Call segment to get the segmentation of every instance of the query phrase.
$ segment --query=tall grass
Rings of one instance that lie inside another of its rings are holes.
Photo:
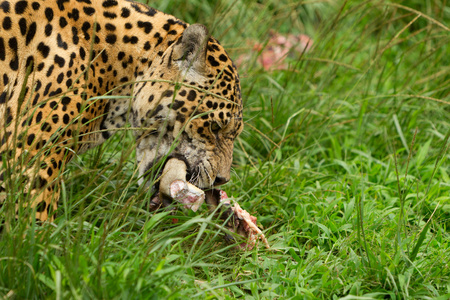
[[[265,231],[273,248],[270,252],[261,247],[244,253],[225,243],[219,221],[204,210],[199,213],[178,211],[149,213],[149,193],[137,184],[132,135],[128,130],[121,131],[103,145],[74,159],[63,177],[60,208],[54,225],[35,226],[16,222],[11,232],[3,233],[0,242],[0,294],[6,298],[102,298],[165,298],[326,299],[425,299],[450,297],[450,237],[448,228],[450,217],[449,137],[450,133],[450,61],[449,8],[444,1],[346,1],[220,1],[214,2],[173,0],[152,5],[189,22],[205,23],[235,59],[242,54],[251,55],[240,69],[245,107],[246,128],[235,145],[235,158],[232,182],[223,188],[252,214],[258,216],[258,223]],[[314,40],[313,49],[304,53],[293,53],[285,70],[266,71],[257,64],[258,51],[253,51],[253,43],[266,43],[271,32],[308,34]]]

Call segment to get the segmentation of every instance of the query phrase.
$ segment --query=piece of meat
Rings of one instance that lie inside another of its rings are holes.
[[[185,208],[192,209],[195,213],[205,200],[205,195],[203,191],[192,184],[186,181],[186,173],[187,175],[186,165],[183,161],[175,158],[172,158],[167,161],[160,178],[159,190],[161,194],[169,197],[183,204]]]
[[[244,221],[242,225],[243,226],[243,230],[246,234],[248,238],[248,243],[240,246],[247,249],[251,250],[255,245],[257,240],[260,239],[264,244],[267,249],[270,249],[270,246],[265,236],[260,229],[256,225],[257,218],[251,215],[246,211],[242,209],[238,203],[235,203],[233,207],[230,207],[238,219],[242,219]]]
[[[223,208],[219,213],[220,218],[225,220],[230,219],[226,227],[230,230],[242,236],[247,239],[247,242],[239,245],[241,249],[252,250],[258,240],[262,241],[267,249],[271,248],[265,236],[256,224],[257,218],[251,215],[246,211],[242,209],[238,203],[234,203],[232,207],[230,201],[225,191],[214,189],[206,192],[206,201],[210,207],[211,210],[215,210],[218,205],[222,204]]]

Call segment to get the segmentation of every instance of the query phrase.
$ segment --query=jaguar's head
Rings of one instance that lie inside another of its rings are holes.
[[[194,24],[186,28],[181,37],[169,46],[164,53],[153,61],[150,68],[135,86],[135,98],[132,111],[134,127],[142,128],[136,133],[137,145],[137,159],[142,182],[146,181],[149,173],[156,172],[155,165],[165,156],[178,158],[186,162],[188,170],[188,180],[199,188],[205,189],[225,183],[229,180],[234,141],[243,129],[242,103],[239,79],[236,68],[221,45],[214,39],[209,37],[207,30],[203,25]]]

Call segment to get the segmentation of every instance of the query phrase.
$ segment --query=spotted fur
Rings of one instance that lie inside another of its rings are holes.
[[[25,182],[25,192],[30,194],[31,203],[16,204],[16,210],[20,207],[36,208],[36,219],[43,221],[53,218],[52,211],[56,210],[59,197],[58,180],[66,165],[73,156],[102,143],[129,122],[135,130],[137,158],[141,183],[145,183],[149,173],[156,162],[168,155],[182,159],[187,163],[191,182],[203,189],[229,181],[234,139],[243,129],[240,85],[236,68],[219,42],[208,35],[206,28],[200,24],[189,25],[171,16],[139,3],[123,0],[0,0],[0,163],[0,198],[8,192],[8,180]]]

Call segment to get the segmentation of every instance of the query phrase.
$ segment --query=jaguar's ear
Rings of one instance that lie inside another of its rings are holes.
[[[181,68],[187,71],[190,67],[191,68],[200,73],[204,72],[206,65],[206,47],[209,37],[207,28],[201,24],[193,24],[186,28],[181,38],[177,42],[174,46],[173,56],[173,60],[181,62]]]

